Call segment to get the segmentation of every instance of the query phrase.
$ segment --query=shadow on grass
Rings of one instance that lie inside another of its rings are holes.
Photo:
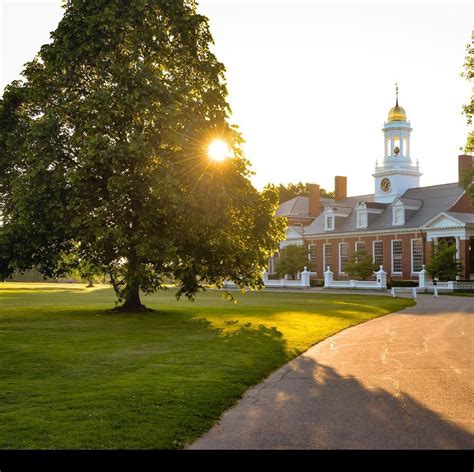
[[[249,386],[256,384],[289,359],[285,341],[277,330],[263,326],[241,328],[229,334],[217,329],[207,319],[193,319],[190,313],[159,313],[133,315],[111,314],[105,315],[104,311],[77,310],[67,316],[58,312],[32,327],[28,319],[19,319],[0,324],[0,417],[0,449],[118,449],[179,448],[208,429],[224,410],[235,403]]]
[[[257,390],[250,390],[239,405],[224,416],[220,423],[218,433],[214,429],[191,448],[216,449],[264,449],[287,448],[357,449],[473,449],[474,435],[427,408],[408,394],[401,392],[396,396],[382,388],[368,388],[353,376],[342,376],[332,367],[316,363],[312,358],[298,357],[287,371],[278,371]],[[461,404],[466,400],[455,398]]]

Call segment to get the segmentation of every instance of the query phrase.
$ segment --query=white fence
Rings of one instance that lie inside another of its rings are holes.
[[[307,271],[307,267],[304,267],[304,271],[300,273],[300,280],[278,279],[274,280],[268,278],[268,272],[264,272],[263,276],[265,288],[266,287],[294,288],[301,288],[305,289],[310,287],[310,278],[311,272]]]
[[[328,265],[327,270],[324,274],[324,288],[333,289],[362,289],[383,290],[387,290],[387,274],[381,265],[379,271],[375,272],[376,280],[372,281],[346,280],[333,280],[334,275]],[[458,281],[438,282],[434,285],[433,281],[428,281],[428,273],[423,264],[422,269],[419,273],[419,283],[418,287],[411,287],[405,291],[413,291],[416,298],[416,292],[429,292],[437,294],[439,292],[469,291],[474,290],[474,281]],[[282,288],[290,288],[305,289],[310,288],[310,276],[316,273],[307,271],[307,267],[304,267],[304,271],[299,274],[299,279],[295,280],[285,279],[269,279],[268,272],[264,272],[263,277],[265,287]],[[232,282],[226,282],[223,287],[230,288],[238,287]],[[404,290],[400,288],[396,288],[397,291]],[[392,295],[394,296],[395,291],[392,289]]]
[[[333,279],[334,273],[330,269],[328,265],[327,270],[324,274],[324,288],[331,289],[362,289],[385,290],[387,289],[387,279],[386,281],[387,273],[383,270],[383,266],[381,264],[379,271],[373,273],[376,277],[376,281],[357,281],[359,280],[336,281]]]

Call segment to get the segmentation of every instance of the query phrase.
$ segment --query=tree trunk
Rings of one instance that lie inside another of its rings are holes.
[[[127,286],[126,291],[126,296],[124,304],[120,308],[121,311],[134,312],[146,311],[146,307],[141,303],[139,291],[139,286],[134,284]]]
[[[89,288],[94,287],[93,282],[93,280],[91,279],[88,280],[88,285],[85,287]]]

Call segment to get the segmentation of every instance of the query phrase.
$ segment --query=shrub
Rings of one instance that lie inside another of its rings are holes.
[[[441,240],[437,245],[432,244],[430,263],[425,267],[433,279],[437,278],[441,281],[455,280],[456,276],[462,271],[462,264],[456,257],[456,245],[450,245],[445,241]]]
[[[346,267],[346,271],[350,277],[354,277],[361,280],[366,280],[373,275],[374,271],[378,270],[377,266],[373,262],[372,257],[363,250],[359,250],[352,255],[351,260]]]
[[[302,272],[305,266],[310,271],[312,266],[308,258],[308,250],[306,246],[290,245],[286,247],[277,267],[277,272],[279,276],[289,275],[294,279],[297,273],[298,272]]]
[[[387,283],[387,288],[390,289],[393,287],[415,287],[419,286],[418,281],[412,280],[389,280]]]

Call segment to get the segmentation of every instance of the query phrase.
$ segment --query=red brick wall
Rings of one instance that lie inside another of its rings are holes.
[[[402,275],[393,275],[393,279],[412,279],[417,280],[419,277],[411,275],[411,240],[416,238],[423,239],[420,232],[414,233],[405,233],[374,236],[358,236],[326,238],[306,240],[307,243],[316,244],[317,248],[317,262],[316,264],[317,278],[323,278],[324,270],[323,265],[324,243],[331,243],[333,251],[333,258],[331,266],[335,279],[348,279],[348,275],[339,275],[339,243],[344,242],[348,242],[348,255],[350,260],[355,251],[355,245],[356,241],[365,241],[365,249],[368,254],[373,255],[373,248],[372,244],[374,240],[381,240],[384,244],[383,266],[385,271],[391,276],[391,241],[395,239],[402,240]],[[429,256],[430,245],[426,241],[424,255],[426,264]]]
[[[467,194],[464,194],[459,200],[450,210],[450,211],[461,212],[470,213],[474,213],[474,206],[471,205],[470,198]]]

